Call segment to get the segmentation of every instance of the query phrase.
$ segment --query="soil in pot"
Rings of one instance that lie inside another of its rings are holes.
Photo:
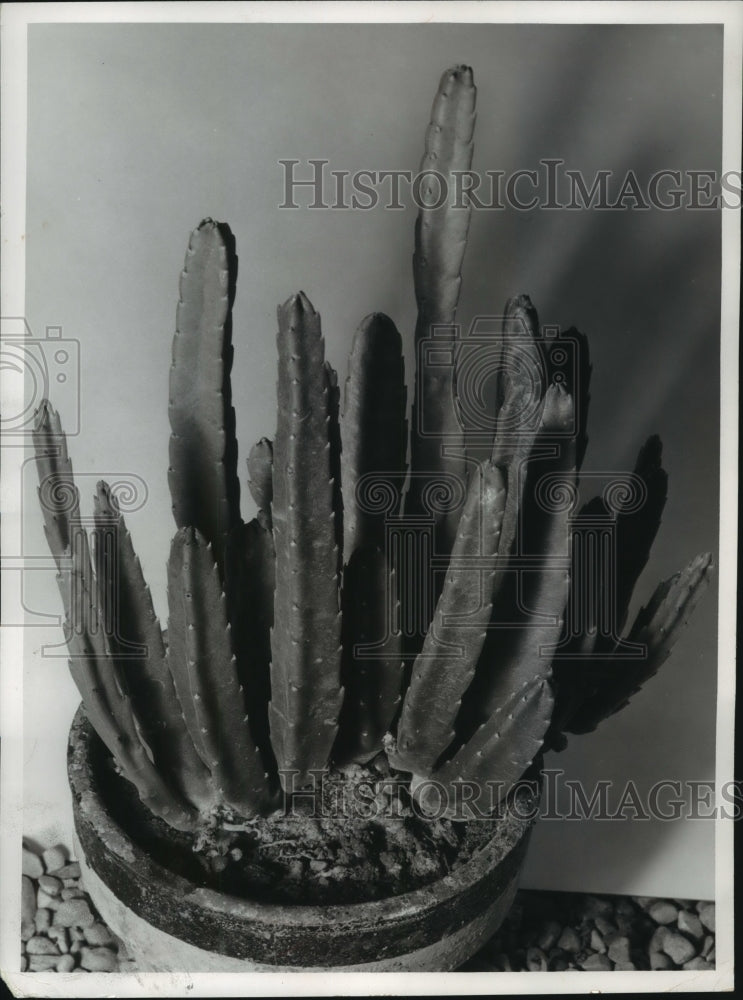
[[[222,823],[198,837],[176,831],[154,816],[142,805],[133,787],[116,773],[112,759],[104,754],[94,755],[95,781],[104,794],[112,817],[153,860],[193,883],[234,896],[265,903],[334,905],[371,901],[414,891],[456,871],[495,837],[502,835],[504,842],[514,834],[502,817],[510,811],[525,819],[537,808],[533,785],[523,782],[493,816],[461,822],[424,817],[411,800],[403,778],[392,773],[383,753],[369,763],[331,771],[316,791],[295,796],[288,810],[250,819],[220,817]]]

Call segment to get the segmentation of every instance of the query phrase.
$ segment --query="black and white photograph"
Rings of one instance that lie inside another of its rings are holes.
[[[2,701],[0,973],[11,996],[150,996],[200,996],[725,991],[733,988],[733,834],[743,797],[732,770],[735,669],[743,11],[722,3],[17,3],[2,8]]]

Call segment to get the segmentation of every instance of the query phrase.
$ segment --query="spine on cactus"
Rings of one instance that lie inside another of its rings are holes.
[[[422,199],[436,205],[443,191],[448,193],[446,203],[437,207],[421,207],[416,223],[413,265],[415,291],[418,308],[415,342],[418,357],[411,429],[411,481],[406,504],[406,513],[416,515],[423,512],[422,494],[426,486],[445,473],[463,482],[465,477],[464,442],[463,429],[454,407],[455,372],[452,367],[424,364],[421,355],[425,342],[432,338],[436,326],[447,327],[454,323],[461,282],[461,269],[466,246],[471,208],[465,195],[462,205],[452,204],[451,194],[455,189],[454,171],[469,171],[472,162],[476,93],[471,68],[459,65],[443,74],[434,101],[420,170],[431,172],[431,182],[422,186]],[[437,524],[437,549],[442,556],[450,551],[456,533],[458,511],[439,516]],[[455,352],[458,347],[455,331],[436,331],[436,344]],[[434,182],[433,171],[443,179]]]
[[[340,679],[341,653],[341,616],[339,604],[338,557],[329,418],[328,384],[319,316],[301,291],[279,307],[278,421],[273,450],[273,534],[276,557],[276,588],[274,598],[274,619],[281,624],[271,632],[271,702],[269,708],[271,740],[286,791],[312,783],[312,772],[326,767],[337,730],[337,722],[342,699]]]
[[[80,521],[79,500],[60,419],[45,400],[37,411],[33,437],[40,482],[40,497],[49,544],[59,569],[57,578],[65,610],[64,632],[70,653],[70,672],[80,692],[87,715],[96,731],[116,760],[122,772],[135,786],[144,805],[178,830],[193,830],[198,822],[198,810],[162,777],[150,758],[124,686],[116,674],[105,631],[99,619],[94,576],[87,535]]]
[[[239,521],[239,483],[236,466],[235,414],[231,404],[230,373],[232,363],[231,310],[234,294],[237,262],[232,235],[226,225],[206,219],[192,232],[181,277],[170,379],[169,415],[171,426],[169,480],[176,526],[196,528],[211,544],[217,564],[223,572],[225,539],[230,531]]]
[[[437,762],[454,738],[454,724],[463,695],[473,678],[492,611],[492,595],[506,495],[502,472],[490,462],[484,462],[473,472],[447,574],[432,622],[420,653],[415,661],[398,728],[397,747],[391,759],[395,767],[425,777],[431,776]]]
[[[388,518],[398,516],[406,467],[405,458],[407,427],[405,416],[406,396],[401,338],[392,321],[381,313],[366,317],[355,334],[350,357],[342,424],[341,475],[344,493],[343,546],[343,681],[345,694],[334,758],[340,763],[347,760],[366,761],[381,749],[383,738],[399,705],[403,662],[397,611],[397,578],[388,545]]]
[[[267,806],[267,780],[259,752],[250,736],[244,709],[243,694],[238,684],[223,590],[212,548],[195,528],[181,528],[173,539],[168,567],[169,624],[167,661],[184,714],[185,721],[199,756],[210,771],[220,800],[243,815],[259,812]]]
[[[96,572],[102,620],[120,686],[129,696],[141,731],[151,751],[155,768],[204,813],[216,803],[211,775],[197,753],[185,723],[172,678],[166,664],[166,654],[161,629],[155,613],[149,588],[146,584],[123,517],[107,484],[99,482],[94,504]]]

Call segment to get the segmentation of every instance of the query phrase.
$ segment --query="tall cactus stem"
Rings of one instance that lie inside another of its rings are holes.
[[[172,543],[169,565],[169,635],[179,642],[171,641],[168,651],[168,663],[192,738],[212,776],[221,799],[244,816],[259,812],[265,807],[268,787],[264,768],[258,751],[250,737],[241,691],[238,684],[224,597],[212,548],[194,528],[179,529]]]
[[[489,461],[478,466],[471,476],[468,493],[444,586],[422,649],[413,666],[411,682],[404,701],[393,762],[397,768],[428,776],[454,737],[454,724],[462,697],[473,677],[483,644],[492,609],[492,593],[498,555],[500,531],[506,500],[506,491],[501,471]]]
[[[235,286],[237,263],[233,238],[227,226],[207,219],[192,233],[180,282],[180,296],[172,354],[169,413],[171,427],[169,480],[175,521],[178,527],[194,527],[212,544],[217,564],[222,572],[225,538],[239,520],[239,488],[234,411],[231,404],[230,370],[232,365],[231,312]]]
[[[453,327],[461,284],[461,270],[467,239],[471,209],[467,195],[462,196],[459,205],[451,193],[459,190],[455,173],[469,170],[472,162],[476,93],[471,68],[458,65],[443,74],[433,105],[420,171],[427,178],[421,189],[422,201],[430,206],[420,208],[416,224],[413,266],[416,301],[418,306],[415,340],[418,359],[411,429],[411,483],[406,502],[406,514],[419,515],[424,511],[423,494],[427,486],[444,474],[463,483],[465,478],[464,439],[463,428],[454,404],[456,377],[455,369],[458,338]],[[437,515],[437,544],[440,555],[448,554],[455,538],[459,510]],[[453,356],[449,365],[426,364],[426,342],[434,342],[438,353],[448,350]],[[444,204],[439,204],[441,191],[448,193]]]
[[[271,701],[269,708],[271,739],[285,787],[299,788],[313,781],[311,772],[326,767],[335,736],[342,695],[340,680],[341,648],[341,621],[331,451],[329,434],[328,387],[319,317],[306,296],[300,292],[278,309],[279,333],[278,421],[274,444],[274,487],[272,513],[276,568],[274,619],[281,626],[272,628]]]
[[[150,594],[123,517],[107,483],[98,482],[95,500],[95,527],[94,531],[99,599],[103,624],[121,687],[128,693],[142,733],[150,749],[157,769],[176,786],[182,795],[206,812],[215,804],[214,791],[209,772],[197,754],[183,718],[181,707],[166,661],[165,646]]]

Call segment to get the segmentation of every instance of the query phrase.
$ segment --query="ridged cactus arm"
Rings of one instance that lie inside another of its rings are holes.
[[[421,188],[422,200],[436,206],[442,192],[448,196],[440,207],[420,207],[416,225],[413,264],[415,292],[418,309],[415,337],[416,351],[432,336],[432,327],[454,324],[461,282],[461,271],[467,240],[471,209],[466,195],[458,206],[454,195],[457,185],[453,172],[469,170],[472,162],[476,93],[471,68],[458,65],[443,74],[434,101],[420,170],[436,172],[443,180],[431,178]],[[451,474],[464,481],[465,473],[463,428],[453,407],[455,376],[453,366],[425,364],[418,363],[416,374],[411,433],[411,470],[413,474],[406,503],[406,513],[421,514],[423,489],[441,473]],[[456,532],[458,511],[439,517],[437,533],[440,553],[449,553]],[[436,339],[442,349],[457,350],[454,330],[438,333]]]
[[[571,513],[576,497],[576,443],[570,435],[573,424],[574,409],[572,397],[558,384],[553,384],[546,392],[540,428],[540,436],[554,435],[559,449],[559,456],[544,479],[537,500],[542,509],[545,522],[540,541],[541,570],[529,611],[518,632],[516,641],[510,646],[506,662],[482,663],[482,687],[479,691],[477,710],[481,718],[487,718],[510,700],[514,693],[533,680],[551,678],[551,662],[563,628],[564,616],[570,588]],[[535,739],[541,739],[543,734],[533,733]],[[541,701],[546,704],[546,694]]]
[[[668,657],[679,636],[710,581],[713,569],[711,553],[697,555],[682,571],[659,584],[648,604],[640,610],[627,638],[631,642],[644,644],[647,650],[645,658],[638,662],[618,658],[613,662],[598,662],[592,666],[595,679],[592,693],[578,707],[564,727],[567,731],[578,734],[590,733],[603,720],[623,708],[644,683],[656,673]]]
[[[243,694],[238,684],[226,610],[226,602],[212,548],[194,528],[184,528],[175,535],[171,550],[171,581],[169,590],[170,614],[168,662],[192,737],[212,776],[220,798],[239,813],[249,816],[265,807],[268,785],[260,754],[250,736],[244,706]],[[177,645],[174,640],[176,629],[180,632]]]
[[[251,448],[247,461],[248,467],[248,485],[252,496],[258,508],[258,520],[263,527],[270,531],[271,527],[271,507],[273,492],[273,485],[272,481],[273,453],[272,441],[264,437]]]
[[[355,550],[369,546],[384,548],[386,519],[399,513],[406,462],[407,423],[402,341],[394,323],[384,314],[376,313],[368,316],[362,321],[353,338],[341,425],[343,445],[341,464],[344,499],[344,559],[347,564]],[[385,499],[381,505],[374,502],[381,496]]]
[[[39,407],[33,435],[40,486],[40,497],[48,541],[58,567],[57,581],[65,610],[64,634],[71,656],[69,663],[70,672],[81,695],[88,718],[118,763],[123,773],[136,787],[141,799],[153,812],[178,829],[193,829],[199,814],[156,770],[142,741],[129,698],[120,685],[99,613],[96,586],[87,534],[80,521],[78,492],[74,482],[64,434],[59,417],[46,401]]]
[[[427,777],[454,737],[454,724],[462,698],[473,677],[483,644],[492,609],[492,596],[506,492],[501,471],[489,461],[483,463],[472,473],[449,568],[430,628],[421,651],[414,663],[410,685],[405,696],[397,737],[397,747],[391,759],[395,767]]]
[[[155,767],[178,789],[182,796],[203,810],[209,809],[215,801],[209,772],[197,754],[183,718],[182,711],[167,664],[162,633],[131,537],[108,484],[99,481],[95,501],[95,545],[99,599],[104,628],[118,678],[129,696],[142,734],[152,754]]]
[[[468,820],[476,809],[484,816],[503,798],[522,776],[542,747],[542,736],[548,729],[553,702],[549,681],[542,677],[529,682],[483,724],[453,758],[445,763],[431,775],[430,780],[415,776],[411,782],[411,792],[423,812],[455,820]],[[471,787],[466,794],[470,802],[467,806],[463,788],[466,784]]]
[[[79,495],[74,480],[73,471],[59,414],[52,407],[48,400],[44,399],[36,411],[32,437],[39,481],[38,494],[44,521],[44,529],[48,544],[59,572],[62,568],[62,560],[71,552],[73,532],[79,529]]]
[[[330,471],[333,487],[332,496],[335,538],[338,555],[338,571],[341,572],[343,561],[343,535],[344,505],[342,489],[341,457],[342,453],[340,422],[340,392],[337,373],[327,361],[324,364],[327,394],[329,457]]]
[[[345,694],[334,758],[338,762],[369,760],[379,749],[399,704],[402,679],[402,639],[398,624],[398,586],[387,543],[388,519],[398,515],[406,466],[406,396],[401,338],[392,320],[378,312],[365,318],[355,333],[349,363],[342,422],[341,474],[344,494],[343,653],[343,681]]]
[[[278,419],[274,445],[272,521],[276,563],[276,588],[274,598],[274,621],[280,625],[272,630],[271,701],[269,708],[271,740],[280,770],[294,774],[282,779],[297,788],[312,781],[309,771],[325,769],[336,734],[342,695],[340,680],[341,644],[338,567],[329,430],[328,391],[320,317],[301,291],[278,309]]]
[[[501,555],[507,558],[515,540],[529,458],[540,426],[544,393],[543,359],[538,342],[540,329],[537,313],[527,295],[519,295],[509,300],[506,305],[503,326],[504,339],[502,364],[503,372],[501,393],[502,401],[497,415],[495,436],[491,461],[505,469],[508,494],[501,535]]]
[[[344,570],[343,585],[343,684],[345,693],[333,759],[338,765],[352,761],[366,763],[382,749],[383,738],[389,729],[400,702],[403,673],[402,637],[397,625],[397,581],[384,549],[365,547],[354,552]]]
[[[217,563],[222,571],[225,537],[239,519],[239,484],[236,468],[237,447],[234,432],[234,413],[231,405],[230,372],[232,361],[231,330],[231,311],[236,273],[234,242],[227,226],[207,219],[192,233],[180,282],[180,291],[171,365],[169,415],[171,424],[169,481],[175,521],[178,527],[195,527],[212,545]]]
[[[251,735],[259,748],[270,773],[275,773],[275,762],[270,742],[268,720],[268,705],[270,698],[270,633],[273,623],[273,603],[275,584],[275,559],[272,532],[263,525],[260,516],[261,511],[269,513],[262,507],[256,519],[237,526],[229,536],[225,566],[225,587],[228,600],[228,614],[237,664],[238,679],[244,693]]]

